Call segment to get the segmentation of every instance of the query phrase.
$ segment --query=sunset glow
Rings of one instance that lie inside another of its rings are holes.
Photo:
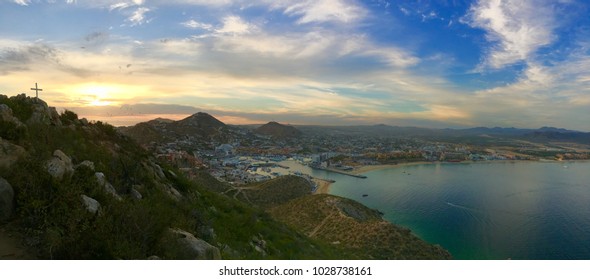
[[[44,89],[40,96],[52,106],[73,110],[84,116],[98,117],[104,121],[118,122],[115,117],[134,116],[133,121],[147,120],[150,115],[189,115],[200,110],[236,122],[276,120],[291,123],[348,125],[378,123],[435,127],[501,126],[534,127],[551,126],[590,131],[589,95],[590,43],[588,32],[590,7],[586,1],[514,0],[452,2],[424,1],[390,1],[324,0],[295,3],[288,1],[133,1],[121,0],[91,1],[16,1],[0,0],[0,26],[4,26],[0,40],[0,93],[10,95],[22,93],[33,94],[29,89],[37,82]],[[32,14],[49,15],[34,21],[22,21]]]

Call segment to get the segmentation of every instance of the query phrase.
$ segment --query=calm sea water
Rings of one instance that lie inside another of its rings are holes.
[[[590,162],[492,162],[488,163],[446,163],[394,167],[365,173],[367,180],[322,171],[303,169],[317,176],[336,180],[331,189],[332,194],[350,198],[361,202],[384,213],[384,218],[396,224],[409,228],[418,236],[431,243],[439,244],[451,252],[455,259],[590,259]]]

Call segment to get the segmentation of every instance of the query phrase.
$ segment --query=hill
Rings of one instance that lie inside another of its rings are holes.
[[[0,96],[0,224],[3,232],[14,232],[13,238],[0,238],[0,242],[20,242],[3,248],[25,248],[26,254],[10,252],[17,256],[46,259],[260,259],[448,258],[448,252],[430,245],[380,219],[378,213],[357,203],[333,196],[318,196],[327,200],[320,200],[309,194],[311,186],[307,180],[297,176],[286,176],[260,183],[239,187],[220,182],[207,173],[197,173],[191,182],[178,170],[156,159],[132,138],[121,133],[112,126],[98,121],[90,122],[67,110],[61,114],[41,100],[21,95],[12,97]],[[154,120],[135,127],[143,129],[144,136],[152,130],[154,137],[176,137],[189,131],[189,137],[227,137],[227,126],[207,114],[199,113],[180,121]],[[355,219],[334,219],[345,214]],[[340,240],[333,239],[341,231],[345,231]],[[326,224],[338,231],[326,231]],[[311,218],[318,209],[323,210]]]
[[[359,203],[345,198],[329,195],[306,195],[279,206],[269,211],[277,220],[282,221],[304,233],[309,237],[336,245],[340,247],[353,250],[367,259],[450,259],[451,255],[440,246],[427,244],[414,235],[407,229],[401,228],[383,220],[377,211],[370,209]]]
[[[265,209],[271,208],[285,203],[293,199],[310,194],[312,188],[308,180],[298,176],[289,175],[287,176],[281,176],[264,182],[250,184],[243,187],[235,188],[227,193],[238,199]]]
[[[301,136],[303,134],[298,129],[292,126],[280,124],[276,122],[270,122],[257,128],[254,132],[258,134],[269,136],[275,139],[281,139],[296,138]]]
[[[224,195],[214,192],[202,185],[206,180],[194,182],[188,180],[178,171],[156,160],[130,138],[119,133],[113,126],[100,122],[88,122],[69,110],[60,114],[40,99],[27,97],[23,94],[10,98],[0,95],[0,223],[3,232],[14,232],[13,239],[0,238],[0,242],[19,242],[18,246],[0,246],[0,248],[26,248],[34,258],[47,259],[145,259],[150,258],[173,259],[323,259],[355,257],[347,251],[313,240],[277,221],[263,211]],[[201,125],[204,130],[218,124],[214,123]]]
[[[331,195],[310,195],[311,183],[302,177],[292,176],[283,176],[265,182],[252,184],[224,191],[237,199],[265,209],[277,220],[284,222],[298,231],[315,240],[331,244],[344,250],[351,251],[356,256],[363,259],[450,259],[451,255],[441,247],[428,244],[413,234],[407,229],[396,226],[382,219],[379,212],[352,200]]]
[[[139,123],[133,126],[127,127],[120,127],[118,131],[132,138],[142,145],[146,145],[153,142],[160,143],[172,142],[181,139],[196,142],[207,142],[214,140],[224,142],[227,138],[231,138],[233,134],[230,128],[223,123],[207,113],[200,112],[178,121],[174,121],[160,118],[145,122]]]

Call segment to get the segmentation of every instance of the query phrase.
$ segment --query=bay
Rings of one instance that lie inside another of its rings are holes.
[[[455,259],[590,259],[590,161],[573,162],[496,162],[474,163],[445,163],[399,166],[364,173],[368,179],[361,179],[343,175],[314,170],[301,170],[314,176],[336,180],[329,193],[353,199],[384,213],[384,219],[410,229],[419,237],[431,243],[440,245],[451,252]]]

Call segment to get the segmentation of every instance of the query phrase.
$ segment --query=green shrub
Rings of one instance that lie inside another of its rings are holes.
[[[11,122],[0,121],[0,137],[4,138],[5,139],[14,141],[18,141],[25,138],[27,133],[27,130],[25,126],[20,126],[20,127],[15,124]]]
[[[62,123],[63,124],[67,125],[71,124],[75,124],[78,119],[78,115],[72,111],[66,110],[60,114],[60,119]]]
[[[32,116],[33,112],[33,107],[29,104],[17,99],[20,97],[14,96],[9,98],[5,96],[0,95],[0,104],[6,104],[12,109],[13,115],[17,118],[22,122],[26,121]]]

